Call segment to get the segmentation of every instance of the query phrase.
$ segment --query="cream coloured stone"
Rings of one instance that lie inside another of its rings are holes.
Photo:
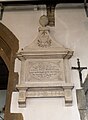
[[[18,59],[21,60],[22,64],[20,77],[20,81],[18,85],[16,86],[19,91],[19,100],[18,100],[20,108],[21,107],[25,107],[26,103],[26,98],[28,98],[35,97],[33,98],[40,97],[63,97],[67,106],[72,105],[72,92],[73,86],[71,82],[70,78],[67,72],[69,66],[68,63],[69,58],[71,58],[73,54],[73,51],[69,50],[71,49],[66,48],[62,45],[61,44],[56,42],[50,35],[50,31],[45,25],[47,21],[45,21],[44,25],[41,21],[41,23],[43,27],[40,27],[38,36],[31,44],[27,46],[23,49],[17,54]],[[23,90],[23,94],[22,92]]]
[[[41,15],[39,22],[43,27],[47,25],[48,23],[48,17],[44,15],[42,17]]]

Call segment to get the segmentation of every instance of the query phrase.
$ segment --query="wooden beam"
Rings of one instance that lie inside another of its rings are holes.
[[[27,4],[25,5],[32,4],[30,5],[44,4],[51,4],[49,3],[53,4],[57,3],[55,4],[64,3],[84,3],[84,0],[0,0],[0,4],[1,2],[2,4],[7,6],[10,5],[20,5]]]

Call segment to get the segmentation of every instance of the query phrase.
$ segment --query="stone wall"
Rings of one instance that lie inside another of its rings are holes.
[[[83,85],[84,90],[86,98],[86,102],[87,108],[88,110],[88,74]]]

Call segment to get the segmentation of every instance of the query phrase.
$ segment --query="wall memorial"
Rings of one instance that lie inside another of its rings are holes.
[[[69,65],[69,59],[72,57],[73,53],[74,52],[67,48],[66,48],[62,45],[58,43],[51,37],[49,28],[47,27],[48,21],[48,19],[45,15],[41,16],[39,21],[41,25],[38,30],[38,35],[36,39],[29,45],[17,53],[17,56],[18,58],[21,62],[21,70],[19,82],[16,86],[19,92],[19,97],[18,99],[19,107],[26,107],[26,99],[38,97],[40,98],[52,97],[63,97],[65,101],[65,105],[69,106],[72,105],[72,90],[74,86],[73,85],[69,76],[69,70],[70,72]]]

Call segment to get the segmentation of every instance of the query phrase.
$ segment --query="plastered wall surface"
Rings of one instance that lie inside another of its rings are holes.
[[[66,47],[72,49],[74,52],[74,54],[70,61],[70,68],[73,66],[77,66],[77,58],[79,58],[81,63],[81,66],[88,66],[88,53],[87,55],[88,47],[88,19],[85,14],[84,9],[57,9],[55,12],[55,27],[50,28],[52,37],[56,39],[56,41],[61,43],[62,44]],[[64,99],[59,98],[47,99],[27,99],[27,107],[22,109],[18,108],[17,98],[18,94],[19,93],[13,93],[12,97],[11,110],[12,113],[19,112],[23,113],[24,119],[25,120],[29,120],[27,119],[34,120],[35,118],[39,120],[42,119],[46,120],[51,119],[51,120],[56,119],[54,120],[60,119],[64,120],[64,118],[67,120],[80,120],[79,113],[77,108],[76,97],[75,98],[76,93],[75,90],[80,88],[80,84],[79,79],[78,72],[74,70],[75,71],[71,70],[70,76],[71,74],[71,80],[74,85],[73,96],[73,106],[71,107],[65,107],[63,100]],[[9,28],[15,35],[19,40],[19,49],[23,48],[32,42],[36,37],[38,33],[39,21],[40,16],[46,13],[42,10],[36,11],[31,11],[33,10],[30,11],[8,12],[4,12],[3,19],[1,22]],[[20,63],[18,59],[16,59],[15,67],[15,71],[20,73]],[[87,74],[87,70],[83,70],[83,81],[84,81]]]
[[[62,98],[43,98],[27,99],[26,106],[26,108],[21,108],[17,107],[19,106],[17,102],[18,101],[17,97],[18,99],[18,94],[14,92],[12,96],[11,111],[13,113],[22,113],[24,118],[24,120],[30,120],[28,119],[32,120],[36,119],[37,120],[47,120],[49,119],[54,120],[52,119],[56,120],[60,119],[65,120],[63,119],[68,120],[80,120],[80,118],[76,103],[76,99],[74,95],[74,101],[73,106],[69,107],[66,107],[64,103],[64,99]],[[75,90],[74,93],[75,95]]]

